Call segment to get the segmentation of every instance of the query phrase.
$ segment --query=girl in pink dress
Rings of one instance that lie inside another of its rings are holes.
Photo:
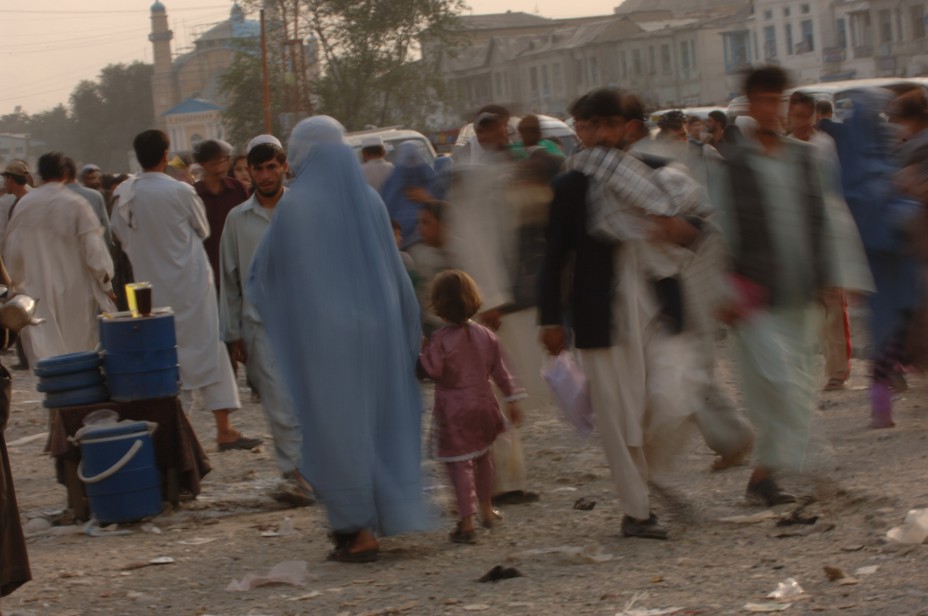
[[[458,543],[474,543],[476,539],[475,523],[478,504],[483,525],[488,527],[502,517],[491,506],[494,472],[491,447],[497,436],[506,429],[506,422],[490,384],[491,378],[505,397],[508,420],[518,426],[521,422],[521,412],[515,400],[526,397],[505,365],[497,337],[488,329],[470,320],[482,305],[475,282],[465,273],[457,270],[448,270],[438,275],[431,286],[430,297],[432,311],[449,324],[434,333],[420,354],[420,363],[423,370],[435,383],[432,437],[435,459],[445,462],[456,497],[460,519],[450,539]]]

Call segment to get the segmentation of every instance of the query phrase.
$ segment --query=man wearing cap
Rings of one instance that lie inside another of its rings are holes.
[[[86,200],[93,207],[94,212],[104,229],[104,237],[108,246],[112,243],[109,218],[107,214],[106,205],[102,193],[96,190],[88,188],[79,184],[76,180],[77,173],[75,161],[69,157],[64,158],[65,182],[65,186]]]
[[[251,449],[262,443],[260,439],[246,437],[233,427],[230,414],[241,407],[233,370],[220,338],[217,300],[203,242],[210,232],[203,203],[190,185],[174,180],[163,172],[168,165],[169,138],[161,130],[146,130],[135,137],[133,147],[143,172],[121,183],[115,192],[112,222],[113,232],[129,257],[137,279],[152,283],[152,302],[154,307],[170,307],[174,314],[181,385],[181,400],[187,412],[191,411],[194,391],[198,391],[206,410],[214,414],[219,452],[234,449]]]
[[[252,259],[275,212],[276,205],[286,190],[283,184],[287,169],[286,155],[279,140],[271,135],[260,135],[247,144],[247,162],[255,190],[249,199],[232,210],[226,219],[221,238],[220,276],[222,283],[220,295],[220,327],[223,340],[228,344],[232,362],[245,364],[249,380],[258,391],[273,436],[276,461],[285,479],[270,495],[277,500],[300,506],[312,504],[314,500],[311,488],[299,471],[301,460],[301,430],[292,401],[281,379],[258,312],[244,294],[245,284],[251,268]]]
[[[4,169],[3,173],[5,193],[0,199],[0,250],[2,248],[7,224],[18,202],[31,188],[29,181],[31,175],[27,163],[22,160],[12,160]]]
[[[394,165],[385,159],[386,151],[384,142],[382,138],[377,136],[367,136],[362,141],[362,172],[368,184],[372,187],[379,193],[387,179],[392,173],[394,169]]]
[[[78,179],[83,186],[89,189],[100,191],[103,187],[102,177],[103,175],[100,167],[94,164],[86,164],[81,169],[78,175]]]
[[[103,228],[91,207],[86,201],[64,187],[65,157],[59,152],[51,152],[39,157],[38,170],[43,184],[26,194],[18,203],[7,225],[3,257],[11,278],[25,294],[38,299],[36,316],[47,320],[44,324],[22,330],[23,346],[30,365],[34,366],[37,361],[52,356],[93,350],[99,344],[97,316],[99,310],[114,311],[112,285],[113,265],[103,238]]]
[[[220,269],[220,240],[226,218],[231,210],[248,199],[248,191],[242,183],[228,174],[231,161],[232,147],[226,142],[219,140],[207,140],[198,144],[193,152],[195,160],[203,169],[203,178],[195,183],[194,188],[204,204],[211,234],[203,241],[212,270],[217,293],[221,290]]]
[[[521,207],[524,190],[513,190],[515,165],[509,147],[508,112],[496,106],[488,106],[478,115],[473,124],[476,138],[471,150],[459,154],[447,200],[455,206],[448,210],[448,246],[455,267],[468,273],[476,282],[481,291],[484,311],[478,317],[481,323],[498,333],[501,345],[514,372],[528,394],[525,408],[532,409],[548,402],[547,387],[541,383],[540,370],[544,357],[535,343],[535,315],[533,285],[516,265],[521,247],[517,231],[523,211]],[[517,430],[511,428],[494,441],[493,454],[496,470],[493,500],[497,504],[517,504],[538,501],[538,495],[529,491],[520,437]]]

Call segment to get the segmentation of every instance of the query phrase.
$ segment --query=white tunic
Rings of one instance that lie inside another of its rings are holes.
[[[210,234],[204,204],[190,185],[177,181],[162,173],[145,172],[121,184],[117,191],[111,225],[114,235],[118,238],[132,265],[135,279],[152,283],[153,307],[171,307],[174,313],[182,388],[186,390],[199,389],[221,381],[220,362],[229,360],[220,352],[218,307],[213,277],[202,241]]]
[[[46,319],[46,323],[23,330],[23,346],[30,364],[47,357],[96,349],[99,343],[97,319],[98,310],[116,310],[107,293],[112,287],[113,264],[103,237],[103,228],[88,203],[58,182],[51,182],[31,191],[20,200],[6,228],[3,250],[3,259],[12,279],[22,291],[38,300],[36,316]]]

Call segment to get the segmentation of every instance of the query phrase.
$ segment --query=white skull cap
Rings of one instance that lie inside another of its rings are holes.
[[[250,152],[256,146],[264,144],[272,144],[283,149],[281,141],[273,135],[267,134],[263,134],[253,138],[248,144],[246,150],[246,154]]]

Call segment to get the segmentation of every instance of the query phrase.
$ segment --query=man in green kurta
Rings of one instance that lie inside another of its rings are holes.
[[[737,152],[710,170],[710,193],[723,214],[721,222],[732,252],[733,303],[720,310],[720,318],[734,327],[744,400],[757,432],[754,469],[746,490],[747,500],[768,506],[794,502],[796,497],[782,490],[773,477],[777,471],[800,469],[804,460],[816,387],[812,364],[814,348],[822,322],[822,294],[829,288],[870,291],[872,284],[858,235],[844,203],[828,181],[813,147],[779,134],[779,115],[788,75],[779,67],[762,67],[747,76],[744,88],[757,128],[753,135],[746,135]]]

